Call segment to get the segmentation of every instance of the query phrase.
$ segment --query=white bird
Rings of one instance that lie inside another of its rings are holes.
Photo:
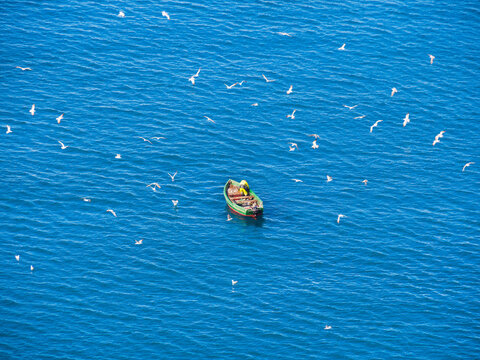
[[[231,214],[227,214],[227,221],[231,221],[232,219],[233,218],[229,215]]]
[[[433,61],[435,58],[436,57],[430,54],[427,55],[430,57],[430,64],[433,64]]]
[[[262,75],[263,77],[267,83],[269,82],[273,82],[277,80],[273,80],[267,79],[267,78],[263,73]]]
[[[320,146],[315,142],[318,140],[314,140],[312,144],[312,148],[315,149],[316,149]]]
[[[361,182],[365,184],[365,187],[367,185],[368,181],[369,180],[365,179]]]
[[[33,117],[34,113],[35,115],[35,105],[34,103],[29,111]]]
[[[207,116],[203,116],[207,119],[207,121],[214,123],[216,122],[209,117]]]
[[[116,154],[115,159],[121,159],[121,154]]]
[[[345,107],[349,109],[350,110],[351,110],[358,106],[359,105],[350,106],[346,105],[342,105]]]
[[[374,127],[376,127],[379,123],[383,121],[384,120],[377,120],[370,128],[370,133],[372,133]]]
[[[355,119],[361,119],[365,117],[367,115],[363,115],[359,116],[353,118]]]
[[[178,200],[171,200],[173,204],[174,207],[176,207],[178,203]]]
[[[18,262],[20,258],[20,255],[15,255],[15,258]]]
[[[201,70],[201,68],[199,68],[196,74],[192,75],[188,80],[194,85],[195,85],[195,78],[198,77]]]
[[[295,151],[295,147],[293,147],[289,146],[289,151]]]
[[[293,85],[290,85],[290,86],[286,93],[287,95],[292,93]]]
[[[83,201],[87,202],[91,202],[91,199],[87,198],[83,198],[82,197]]]
[[[398,90],[394,87],[393,87],[391,92],[391,96],[392,98],[394,94],[398,92]]]
[[[164,137],[152,137],[152,139],[156,140],[163,139],[167,139]]]
[[[320,138],[319,137],[319,135],[317,134],[309,134],[311,135],[307,135],[313,137],[316,139]]]
[[[283,36],[287,36],[291,37],[291,34],[290,33],[282,32],[281,32],[276,33]]]
[[[60,124],[60,123],[64,116],[63,112],[59,117],[56,118],[58,124]]]
[[[402,120],[404,120],[403,123],[403,127],[404,127],[410,122],[409,113],[407,113],[404,119]]]
[[[135,245],[141,245],[143,243],[143,239],[139,239],[141,240],[135,240]]]
[[[238,282],[239,281],[232,280],[232,286],[236,285]]]
[[[326,325],[324,329],[326,330],[330,330],[332,327],[328,325]]]
[[[245,81],[246,80],[243,80],[239,82],[238,85],[242,86]]]
[[[231,89],[232,88],[238,84],[238,82],[235,83],[231,85],[223,84],[225,85],[227,89]]]
[[[297,110],[295,110],[297,109],[293,110],[292,114],[288,114],[286,117],[288,118],[295,119],[295,115],[294,115]]]
[[[123,11],[119,11],[119,14],[117,16],[121,18],[124,18],[125,17],[125,13]]]
[[[61,141],[57,141],[60,143],[61,147],[62,151],[63,150],[69,147],[70,146],[65,146]]]
[[[293,143],[288,143],[291,145],[289,146],[296,147],[298,150],[298,145],[297,144],[292,142]]]
[[[28,67],[25,68],[18,66],[15,67],[18,68],[22,70],[23,71],[31,71],[32,69]]]
[[[304,182],[302,180],[298,179],[290,179],[296,182]]]
[[[327,180],[327,182],[329,182],[333,180],[333,178],[331,176],[327,175],[326,174]]]
[[[473,164],[476,164],[473,162],[469,162],[465,164],[462,170],[462,173],[464,171],[466,167],[468,167]]]
[[[35,270],[34,269],[33,265],[31,265],[30,268],[31,271]]]
[[[178,171],[176,171],[172,176],[169,172],[168,174],[171,178],[172,182],[173,182],[176,175],[177,175]]]
[[[111,209],[107,209],[109,210],[106,210],[106,212],[110,212],[114,217],[117,217],[116,213]]]
[[[157,187],[159,189],[162,187],[157,183],[156,182],[146,185],[146,187],[150,187],[153,191],[156,191]]]
[[[10,126],[8,125],[5,126],[7,127],[6,134],[8,134],[12,132],[12,131]]]
[[[339,214],[337,218],[337,223],[339,223],[341,218],[346,217],[345,215],[341,214]]]
[[[432,145],[434,146],[435,144],[440,142],[440,140],[438,140],[444,136],[442,135],[446,132],[445,131],[441,131],[440,133],[436,135],[435,140],[434,140]]]
[[[169,15],[166,11],[162,11],[161,15],[162,13],[162,17],[163,16],[167,18],[167,20],[170,20],[170,16]]]
[[[254,107],[258,106],[258,103],[254,103],[252,104],[250,105],[252,106],[256,106]]]
[[[346,46],[345,42],[340,48],[337,49],[339,50],[343,50],[341,51],[345,50],[345,44]]]
[[[138,137],[151,144],[153,143],[149,140],[143,137]]]

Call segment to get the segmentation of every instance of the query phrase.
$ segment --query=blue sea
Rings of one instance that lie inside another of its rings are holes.
[[[43,1],[3,1],[0,7],[0,186],[0,359],[478,359],[480,355],[480,99],[480,3],[476,1],[274,1]],[[264,202],[264,217],[249,220],[228,212],[222,189],[228,179],[245,180]],[[194,85],[188,79],[200,69]],[[407,112],[411,122],[402,126]]]

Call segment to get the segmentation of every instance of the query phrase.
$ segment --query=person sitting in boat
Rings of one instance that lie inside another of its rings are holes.
[[[240,193],[241,193],[246,196],[250,195],[249,194],[249,187],[248,183],[244,180],[243,179],[240,183],[239,188]]]

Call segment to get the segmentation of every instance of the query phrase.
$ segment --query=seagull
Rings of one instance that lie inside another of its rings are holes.
[[[292,114],[290,114],[285,117],[290,118],[293,119],[291,120],[295,119],[295,115],[294,115],[297,110],[295,110],[297,109],[293,110]]]
[[[236,285],[238,282],[239,281],[232,280],[232,286]]]
[[[174,207],[176,207],[178,203],[178,200],[171,200],[173,204]]]
[[[393,87],[391,92],[391,96],[392,98],[394,94],[398,92],[398,90],[394,87]]]
[[[267,79],[267,78],[263,73],[262,75],[263,77],[267,83],[269,82],[273,82],[277,80],[273,80]]]
[[[339,223],[341,218],[346,217],[345,215],[341,214],[339,214],[337,218],[337,223]]]
[[[143,243],[143,239],[139,239],[141,240],[135,240],[135,245],[141,245]]]
[[[290,143],[289,142],[290,146],[295,147],[298,149],[298,145],[295,143]]]
[[[407,113],[404,119],[402,120],[404,120],[403,125],[404,127],[410,122],[409,113]]]
[[[138,137],[140,138],[147,142],[149,142],[151,144],[153,143],[149,140],[143,137]]]
[[[327,175],[326,174],[327,180],[327,182],[329,182],[333,180],[333,178],[331,176]]]
[[[258,106],[258,103],[254,103],[252,104],[250,105],[252,106],[256,106],[254,107]]]
[[[237,84],[241,86],[242,86],[245,81],[246,80],[242,80],[242,81]]]
[[[292,93],[293,85],[290,85],[290,86],[286,93],[288,95]]]
[[[318,145],[317,145],[316,141],[318,140],[314,140],[312,144],[312,148],[315,149],[316,149],[320,146]]]
[[[18,262],[20,258],[20,255],[15,255],[15,258]]]
[[[326,330],[330,330],[332,327],[328,325],[326,325],[324,329]]]
[[[195,78],[198,77],[201,70],[201,69],[200,67],[196,74],[192,75],[188,80],[194,85],[195,85]]]
[[[231,85],[223,84],[225,85],[227,89],[231,89],[232,88],[238,84],[238,82],[235,83]]]
[[[151,187],[153,191],[156,191],[156,188],[159,188],[160,190],[161,186],[157,183],[155,182],[150,184],[149,184],[145,187]]]
[[[30,268],[31,271],[35,270],[34,269],[33,265],[31,265]]]
[[[11,127],[8,125],[6,125],[7,129],[6,134],[8,134],[12,132]]]
[[[293,147],[289,146],[289,151],[295,151],[295,147]]]
[[[377,120],[370,128],[370,133],[372,133],[374,127],[376,127],[379,123],[383,121],[384,120]]]
[[[350,106],[346,105],[342,105],[345,107],[349,109],[350,110],[351,110],[358,106],[359,105]]]
[[[469,162],[465,164],[462,170],[462,173],[464,171],[466,167],[468,167],[473,164],[476,164],[473,162]]]
[[[34,103],[29,111],[33,117],[34,113],[35,115],[35,105]]]
[[[16,68],[18,68],[22,70],[23,71],[31,71],[32,69],[28,67],[24,68],[20,66],[16,66]]]
[[[231,221],[232,219],[233,218],[229,215],[231,214],[227,214],[227,221]]]
[[[435,58],[436,57],[430,54],[427,55],[430,57],[430,64],[433,64],[433,61]]]
[[[122,11],[121,10],[117,16],[121,18],[124,18],[125,17],[125,13]]]
[[[432,145],[434,146],[435,144],[440,142],[440,140],[438,140],[444,136],[442,135],[446,132],[445,131],[441,131],[437,136],[436,134],[435,140],[434,140]]]
[[[311,135],[307,135],[313,137],[316,139],[320,138],[319,137],[319,135],[317,134],[309,134]]]
[[[203,116],[207,119],[207,121],[214,123],[216,122],[209,117],[207,116]]]
[[[277,34],[284,36],[288,36],[291,37],[291,34],[284,32],[278,32]]]
[[[58,117],[56,119],[58,124],[60,124],[60,123],[63,118],[64,114],[63,113]]]
[[[106,212],[110,212],[114,217],[117,217],[116,213],[111,209],[107,209],[109,210],[106,210]]]
[[[353,119],[361,119],[365,117],[367,115],[360,115],[362,116],[358,116]]]
[[[341,51],[345,50],[345,44],[346,46],[345,42],[340,48],[337,49],[339,50],[343,50]]]
[[[156,140],[163,139],[167,139],[164,137],[152,137],[152,139]]]
[[[121,159],[121,154],[116,154],[115,159]]]
[[[302,180],[298,179],[292,179],[293,181],[298,182],[304,182]]]
[[[91,199],[87,198],[83,198],[82,197],[83,201],[87,202],[91,202]]]
[[[70,146],[65,146],[61,141],[57,141],[60,143],[61,147],[62,151],[63,150],[69,147]]]
[[[169,15],[166,11],[162,11],[161,15],[167,18],[167,20],[170,20],[170,16]]]
[[[367,185],[368,181],[369,180],[365,179],[361,182],[365,184],[365,187]]]
[[[169,172],[168,175],[171,177],[172,181],[173,182],[176,175],[177,175],[178,171],[176,171],[172,176]]]

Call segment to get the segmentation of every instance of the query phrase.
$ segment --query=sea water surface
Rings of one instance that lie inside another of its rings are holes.
[[[480,135],[479,66],[480,5],[478,1],[224,1],[3,1],[0,7],[0,241],[0,359],[475,359],[480,355],[479,246]],[[221,191],[227,179],[246,180],[264,202],[264,217],[256,220],[233,216],[232,222]],[[318,149],[313,149],[310,134],[319,134]],[[434,147],[433,140],[442,130],[446,133]],[[200,69],[194,86],[187,80]],[[154,191],[145,185],[155,182],[162,187]],[[289,142],[298,143],[298,149],[289,152]],[[405,114],[410,113],[410,123],[402,127]],[[34,117],[28,112],[33,103],[37,109]],[[296,108],[295,119],[285,117]],[[224,86],[245,80],[231,89]],[[64,112],[60,125],[55,119]],[[345,42],[345,51],[336,50]]]

